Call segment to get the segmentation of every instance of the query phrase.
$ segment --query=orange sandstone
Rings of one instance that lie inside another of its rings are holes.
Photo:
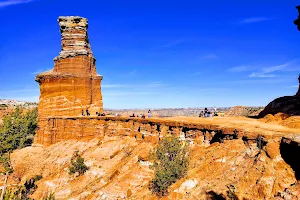
[[[54,58],[54,69],[37,75],[36,80],[40,86],[40,96],[38,110],[38,120],[39,128],[35,139],[35,143],[42,143],[43,141],[44,134],[47,134],[46,126],[48,116],[76,116],[81,115],[81,111],[88,109],[90,113],[103,112],[103,107],[100,83],[101,85],[102,76],[97,74],[95,64],[96,60],[93,55],[90,46],[87,32],[88,22],[86,18],[73,16],[71,17],[59,17],[58,21],[62,38],[61,42],[62,48],[58,56]]]

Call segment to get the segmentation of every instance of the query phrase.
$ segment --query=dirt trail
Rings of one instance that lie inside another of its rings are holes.
[[[286,136],[287,134],[292,135],[296,135],[300,133],[300,128],[291,128],[284,126],[279,123],[275,122],[271,123],[265,123],[260,120],[246,117],[216,117],[208,118],[190,117],[186,117],[182,116],[180,117],[176,117],[164,118],[167,120],[181,121],[194,123],[209,124],[217,125],[223,128],[235,128],[240,130],[244,130],[245,134],[249,134],[253,135],[256,134],[260,134],[272,136]],[[299,122],[300,124],[300,119]]]

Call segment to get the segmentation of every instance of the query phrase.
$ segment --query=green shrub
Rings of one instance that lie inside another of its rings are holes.
[[[155,171],[155,175],[154,179],[150,181],[150,188],[154,194],[155,192],[159,196],[164,196],[167,192],[168,187],[184,176],[187,172],[189,160],[189,148],[187,143],[178,139],[180,138],[172,137],[167,137],[160,141],[159,142],[157,147],[152,153],[154,160],[154,164],[153,166]]]
[[[0,155],[0,163],[4,169],[5,170],[1,173],[7,173],[9,174],[13,172],[13,168],[10,161],[10,154],[8,153],[4,153],[6,154]]]
[[[84,161],[84,157],[83,159],[79,154],[78,151],[75,151],[71,159],[71,166],[69,168],[69,174],[73,174],[77,172],[78,172],[79,175],[83,175],[88,169],[89,168],[85,165]]]
[[[237,200],[238,199],[235,193],[236,191],[236,189],[234,185],[227,185],[228,191],[227,190],[227,195],[230,200]]]
[[[36,108],[32,110],[28,111],[24,113],[22,108],[20,107],[16,107],[15,111],[11,113],[7,116],[3,118],[3,123],[0,127],[0,156],[5,153],[12,151],[18,148],[22,148],[31,145],[33,141],[33,137],[35,133],[35,131],[37,127],[37,110]]]

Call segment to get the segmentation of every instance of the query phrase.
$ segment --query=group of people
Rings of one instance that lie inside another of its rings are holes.
[[[210,111],[206,108],[200,112],[199,117],[204,117],[205,118],[209,117],[218,116],[217,111],[215,106],[213,111]]]
[[[104,113],[96,112],[96,115],[99,116],[106,116],[106,114]]]
[[[86,110],[86,115],[85,114],[84,110],[82,110],[82,116],[88,116],[90,116],[89,110],[87,108]],[[104,113],[96,112],[96,116],[106,116],[106,114]]]
[[[86,110],[86,116],[90,116],[90,114],[87,108]],[[84,110],[82,110],[82,116],[85,116]]]
[[[134,112],[131,116],[130,114],[130,117],[138,117],[144,119],[146,118],[145,114],[143,114],[135,115]],[[148,113],[148,118],[151,118],[152,116],[151,110],[149,108]]]
[[[145,114],[143,114],[135,115],[134,112],[131,116],[130,114],[130,117],[137,117],[145,119],[146,118]],[[90,116],[89,110],[87,109],[86,108],[85,113],[83,109],[81,115],[84,116]],[[106,113],[104,113],[96,112],[96,116],[106,116]],[[152,116],[151,110],[149,108],[148,113],[148,118],[151,118]],[[118,114],[114,115],[117,116],[121,116]]]

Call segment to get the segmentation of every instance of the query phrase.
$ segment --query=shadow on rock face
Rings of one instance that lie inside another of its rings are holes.
[[[222,194],[217,194],[217,193],[213,191],[210,191],[205,194],[207,195],[206,198],[208,200],[226,200],[226,197]]]
[[[281,142],[280,146],[280,150],[281,156],[288,165],[290,165],[293,170],[294,170],[295,174],[297,180],[300,180],[300,161],[299,157],[300,153],[300,147],[298,143],[296,142],[283,139]]]

